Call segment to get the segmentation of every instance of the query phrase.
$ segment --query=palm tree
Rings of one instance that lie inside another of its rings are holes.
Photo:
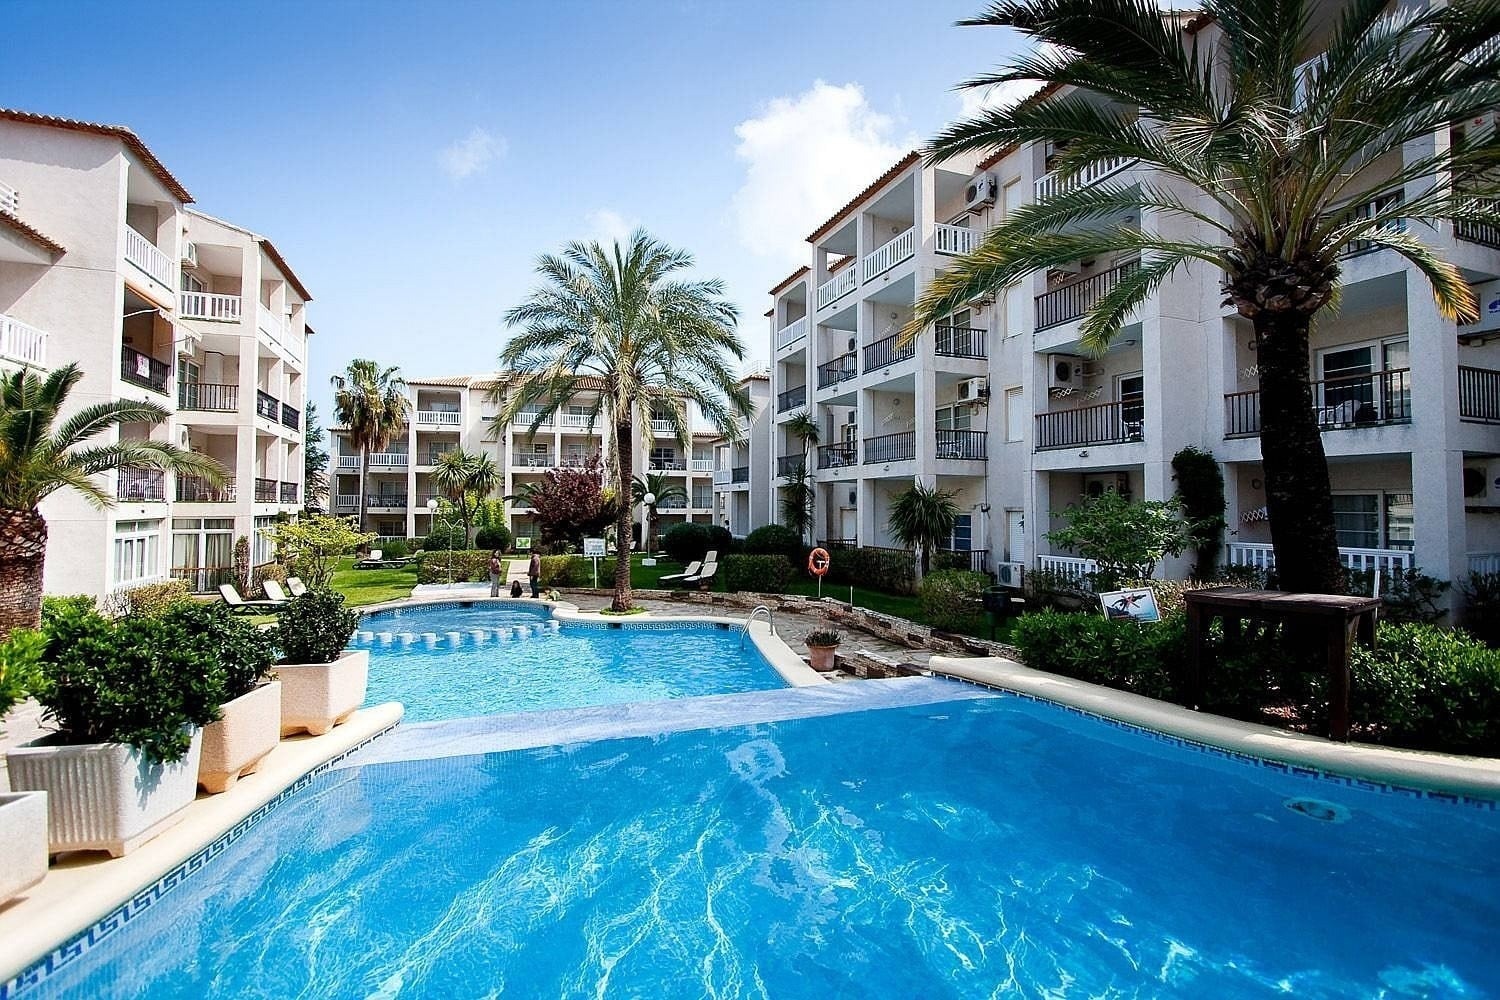
[[[472,516],[479,506],[495,489],[501,480],[501,473],[491,457],[483,452],[470,453],[458,446],[440,455],[432,473],[433,484],[456,506],[464,531],[465,547],[469,547]],[[471,496],[475,503],[469,504]]]
[[[960,512],[953,493],[926,486],[919,481],[892,500],[887,522],[890,530],[899,541],[919,550],[921,571],[924,576],[929,571],[931,550],[950,538]]]
[[[613,610],[630,609],[630,504],[622,501],[630,495],[635,419],[648,427],[653,417],[668,420],[681,447],[688,451],[691,439],[690,402],[725,439],[738,438],[738,418],[751,416],[753,406],[728,361],[744,359],[745,347],[736,332],[737,310],[725,297],[722,280],[688,280],[676,276],[692,266],[692,258],[637,229],[624,245],[570,242],[560,254],[542,255],[536,268],[544,284],[505,315],[507,323],[521,328],[502,351],[501,366],[519,376],[503,397],[497,423],[502,426],[524,408],[536,410],[532,431],[584,388],[601,387],[589,419],[603,416],[612,437],[612,458],[619,499]]]
[[[631,486],[631,496],[635,505],[645,504],[647,508],[647,528],[646,547],[648,551],[655,552],[658,523],[658,511],[666,500],[680,500],[686,503],[688,496],[687,490],[681,481],[660,473],[649,473],[644,477],[634,477]],[[650,504],[646,504],[645,498],[649,495],[654,498]]]
[[[1062,151],[1055,169],[1068,178],[1116,157],[1136,160],[1149,171],[1138,184],[1113,181],[1073,185],[1009,213],[969,254],[937,277],[922,297],[908,336],[980,294],[993,293],[1034,271],[1109,254],[1140,254],[1140,263],[1093,303],[1081,324],[1084,348],[1100,353],[1116,338],[1127,315],[1175,272],[1190,267],[1222,270],[1227,301],[1253,325],[1259,370],[1261,445],[1271,529],[1280,584],[1287,590],[1336,591],[1341,581],[1327,466],[1309,384],[1309,331],[1315,317],[1339,297],[1340,255],[1350,243],[1391,249],[1427,277],[1442,314],[1464,321],[1476,316],[1476,299],[1461,273],[1417,237],[1421,227],[1443,220],[1495,222],[1495,133],[1449,146],[1450,127],[1500,103],[1500,7],[1492,0],[1463,0],[1421,8],[1378,0],[1351,0],[1330,16],[1317,0],[1204,0],[1199,19],[1214,26],[1187,36],[1183,19],[1146,0],[1001,0],[962,24],[1010,26],[1041,44],[1008,67],[967,82],[966,88],[1039,83],[1046,96],[994,109],[945,129],[925,150],[933,162],[961,152],[1050,143]],[[1149,226],[1119,221],[1146,216]]]
[[[799,536],[805,538],[812,524],[815,500],[814,487],[810,471],[811,450],[819,443],[821,432],[819,425],[807,410],[803,409],[789,418],[785,425],[788,432],[802,443],[803,460],[800,466],[787,476],[787,485],[783,487],[782,502],[783,520],[787,527],[797,532]]]
[[[360,452],[359,494],[359,523],[362,529],[366,522],[365,498],[370,454],[384,449],[405,432],[412,404],[407,395],[407,385],[397,366],[382,368],[373,360],[355,359],[350,361],[344,373],[331,378],[334,394],[334,413],[337,420],[348,428],[350,440]]]
[[[39,626],[48,526],[37,508],[46,497],[61,489],[72,490],[100,510],[115,502],[94,477],[107,471],[134,468],[167,470],[202,478],[212,485],[224,483],[225,470],[210,458],[163,442],[134,439],[84,446],[86,442],[125,424],[159,424],[169,413],[153,402],[118,400],[88,405],[59,422],[61,410],[84,374],[77,364],[68,364],[49,373],[44,380],[32,371],[16,372],[0,380],[0,639],[15,628]]]

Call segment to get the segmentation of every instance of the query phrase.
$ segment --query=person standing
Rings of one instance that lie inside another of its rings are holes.
[[[534,551],[531,555],[528,568],[528,575],[530,583],[531,593],[533,599],[540,597],[539,580],[541,569],[540,555]]]
[[[495,598],[500,596],[501,576],[503,566],[499,550],[493,550],[489,561],[490,597]]]

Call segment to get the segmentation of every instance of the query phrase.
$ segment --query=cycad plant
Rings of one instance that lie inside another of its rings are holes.
[[[813,523],[815,504],[814,484],[810,469],[812,449],[819,443],[821,431],[818,423],[805,408],[786,420],[786,431],[802,444],[802,463],[785,477],[787,481],[782,490],[782,520],[785,525],[805,540]]]
[[[953,492],[940,490],[917,481],[911,487],[894,497],[891,503],[887,521],[888,527],[897,540],[919,550],[921,571],[925,575],[930,569],[932,550],[951,538],[960,511]]]
[[[752,415],[751,399],[736,377],[734,363],[743,359],[746,350],[736,332],[737,310],[725,297],[725,284],[718,279],[692,280],[680,276],[692,266],[692,257],[638,230],[623,244],[569,243],[560,254],[543,255],[536,266],[543,283],[526,300],[506,313],[506,322],[519,328],[501,353],[501,367],[516,374],[502,392],[498,427],[523,410],[536,413],[530,431],[567,403],[597,392],[588,421],[604,420],[611,445],[611,467],[619,498],[630,496],[634,449],[634,421],[650,428],[652,418],[668,420],[679,446],[689,451],[692,431],[689,406],[694,404],[713,428],[730,441],[739,437],[738,419]],[[629,610],[632,598],[630,582],[631,504],[621,502],[616,519],[616,560],[613,611]]]
[[[366,519],[365,499],[370,453],[382,451],[406,432],[411,406],[406,383],[397,366],[382,368],[373,360],[356,359],[349,362],[344,373],[332,377],[335,419],[347,428],[351,443],[358,449],[360,457],[358,522],[363,529]]]
[[[645,543],[647,551],[655,552],[658,533],[659,511],[666,501],[688,501],[688,493],[682,481],[660,473],[649,473],[643,477],[637,476],[632,481],[630,494],[634,505],[645,505],[647,518]],[[651,503],[646,503],[647,495],[653,498]]]
[[[44,499],[58,490],[69,489],[97,508],[110,507],[114,501],[95,477],[109,471],[130,468],[158,469],[199,477],[216,486],[224,483],[225,470],[211,458],[159,441],[127,439],[89,445],[90,441],[124,424],[160,424],[169,413],[154,402],[118,400],[87,405],[64,419],[61,415],[70,393],[84,376],[78,365],[69,363],[42,378],[32,371],[19,371],[0,379],[0,640],[16,628],[36,628],[39,624],[48,529],[38,508]]]
[[[500,470],[489,455],[482,452],[467,452],[461,447],[455,447],[441,454],[438,458],[431,476],[433,483],[454,506],[463,527],[465,549],[471,544],[470,530],[476,510],[497,487],[502,477]]]
[[[1039,97],[990,110],[946,129],[925,150],[933,161],[961,152],[1048,143],[1061,151],[1054,169],[1066,179],[1120,158],[1140,161],[1139,181],[1060,185],[1058,193],[1011,212],[969,254],[937,277],[921,299],[912,333],[981,294],[993,293],[1031,272],[1098,256],[1138,254],[1141,262],[1094,302],[1081,323],[1084,347],[1100,353],[1112,343],[1130,312],[1173,275],[1186,270],[1222,277],[1226,299],[1254,328],[1260,384],[1260,427],[1267,505],[1279,579],[1287,590],[1333,591],[1341,582],[1327,466],[1309,383],[1309,331],[1316,317],[1338,301],[1341,256],[1350,243],[1392,250],[1428,278],[1441,313],[1465,321],[1476,316],[1475,297],[1459,271],[1422,240],[1440,221],[1495,223],[1499,150],[1493,130],[1450,145],[1453,126],[1500,103],[1500,5],[1493,0],[1407,5],[1361,0],[1332,5],[1306,0],[1204,0],[1194,25],[1146,0],[1001,0],[963,24],[1009,26],[1040,44],[1006,68],[967,82],[966,88],[1042,84]],[[1143,225],[1120,221],[1142,215],[1153,221]]]

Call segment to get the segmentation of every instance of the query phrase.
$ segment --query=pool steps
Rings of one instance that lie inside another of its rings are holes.
[[[427,648],[449,648],[484,644],[493,641],[503,642],[542,637],[559,633],[561,624],[553,619],[534,623],[492,628],[475,628],[437,632],[402,632],[361,630],[356,633],[352,645],[356,647],[383,646],[421,646]]]

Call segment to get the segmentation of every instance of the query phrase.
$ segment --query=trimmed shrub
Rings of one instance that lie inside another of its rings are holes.
[[[723,556],[720,561],[720,569],[726,590],[768,593],[783,593],[792,576],[792,566],[783,555],[763,554],[736,554]]]
[[[802,538],[789,528],[778,524],[768,524],[751,531],[744,540],[742,547],[745,553],[753,555],[780,555],[789,560],[794,560],[804,554]]]
[[[224,689],[223,700],[227,702],[247,693],[273,676],[273,667],[280,655],[275,629],[260,629],[245,619],[234,616],[226,605],[218,602],[204,603],[190,601],[177,605],[164,615],[171,624],[184,628],[217,653]]]
[[[729,529],[720,525],[709,524],[704,526],[707,533],[707,540],[704,551],[715,550],[724,555],[736,550],[736,542]]]
[[[452,568],[452,582],[484,582],[488,580],[489,551],[472,550],[460,551],[438,550],[425,555],[418,567],[418,584],[448,583],[450,579],[450,564]]]
[[[105,597],[104,611],[113,616],[137,615],[150,617],[159,615],[191,600],[191,591],[185,581],[173,579],[112,592]]]
[[[1186,623],[1183,617],[1174,616],[1152,625],[1107,620],[1097,613],[1046,612],[1025,614],[1016,621],[1011,637],[1028,667],[1157,698],[1174,699],[1178,692],[1179,667],[1186,662]]]
[[[392,539],[380,545],[384,559],[404,559],[410,554],[410,550],[406,542],[401,539]]]
[[[919,585],[919,601],[925,623],[932,627],[949,631],[970,632],[984,624],[984,612],[981,600],[982,591],[992,582],[986,574],[958,569],[945,569],[928,574]]]
[[[45,645],[43,634],[33,629],[18,628],[12,630],[6,640],[0,643],[0,721],[17,704],[26,698],[38,681],[39,664]]]
[[[1469,632],[1492,647],[1500,647],[1500,573],[1471,573],[1468,579],[1460,584],[1465,600],[1464,625]]]
[[[433,529],[423,540],[422,547],[424,551],[436,551],[463,550],[467,548],[463,526],[459,524],[444,524]]]
[[[315,664],[332,662],[341,654],[357,627],[360,615],[358,611],[346,608],[344,595],[331,590],[312,590],[294,599],[279,611],[275,632],[282,654],[281,662],[292,664]]]
[[[42,597],[41,618],[42,627],[44,632],[52,620],[60,616],[84,614],[96,610],[96,599],[89,595],[49,596]]]
[[[551,588],[586,587],[592,585],[592,565],[591,560],[575,555],[551,555],[541,557],[541,571],[538,582],[542,588]],[[603,565],[601,565],[601,583],[606,579]],[[612,562],[609,579],[612,579]]]
[[[716,546],[710,545],[710,534],[708,526],[698,522],[683,522],[672,526],[663,533],[660,540],[660,548],[670,558],[684,566],[693,561],[700,560],[709,549]],[[720,553],[728,548],[726,544]]]
[[[476,535],[475,543],[477,548],[487,551],[498,550],[503,553],[509,551],[513,543],[513,538],[510,529],[502,523],[480,528]]]
[[[825,582],[865,587],[893,594],[910,594],[914,592],[916,584],[914,555],[900,550],[844,547],[832,549],[829,571]]]

